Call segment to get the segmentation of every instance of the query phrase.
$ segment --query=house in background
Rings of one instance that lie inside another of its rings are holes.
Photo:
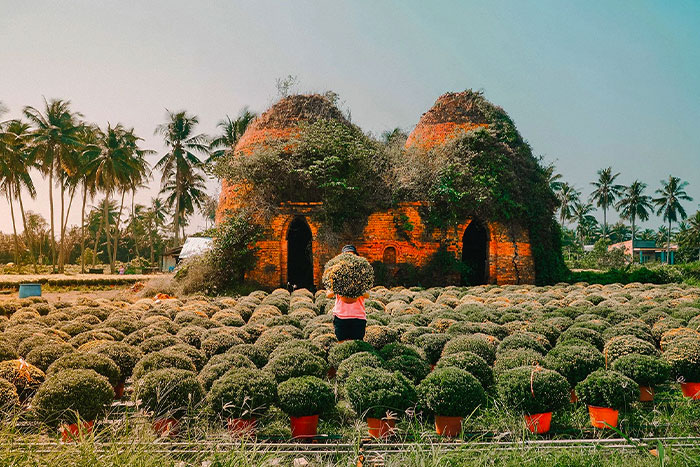
[[[208,237],[188,237],[183,245],[166,251],[161,256],[161,272],[173,272],[174,270],[181,261],[203,253],[212,248],[213,239]]]
[[[608,247],[608,252],[616,248],[620,248],[624,249],[626,255],[630,256],[633,262],[641,264],[649,262],[667,262],[666,256],[667,252],[665,244],[657,246],[656,240],[634,240],[634,247],[631,240],[626,241],[613,244]],[[675,253],[679,247],[675,244],[670,244],[670,264],[674,264]]]

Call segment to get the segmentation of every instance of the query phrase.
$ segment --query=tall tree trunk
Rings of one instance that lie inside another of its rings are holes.
[[[52,264],[52,272],[56,274],[56,244],[55,240],[54,217],[54,212],[53,189],[53,167],[51,167],[49,173],[49,190],[50,212],[50,221],[51,237],[50,242],[51,252],[50,252]]]
[[[671,221],[669,216],[669,225],[667,239],[668,239],[667,244],[667,255],[666,260],[667,264],[670,264],[670,255],[671,235]]]
[[[87,195],[87,184],[84,180],[83,185],[83,196],[81,214],[81,273],[85,274],[85,211]]]
[[[138,243],[136,236],[135,229],[135,212],[134,208],[135,204],[135,199],[134,201],[136,190],[132,190],[131,207],[131,213],[132,217],[131,224],[131,233],[134,244],[135,254],[138,258],[140,255]]]
[[[65,209],[65,193],[64,176],[61,176],[59,180],[60,185],[61,199],[61,211],[59,221],[60,241],[59,246],[58,259],[58,263],[59,273],[64,273],[64,233],[63,228]]]
[[[97,250],[99,242],[100,235],[103,227],[104,217],[100,220],[100,221],[96,234],[92,259],[92,268],[95,268],[96,266]]]
[[[113,274],[115,273],[115,265],[112,259],[111,249],[110,234],[109,211],[109,197],[107,194],[104,201],[103,210],[103,214],[105,225],[106,239],[107,251],[108,259],[110,263],[110,273]]]
[[[61,272],[65,271],[64,270],[64,266],[67,254],[69,253],[67,250],[65,243],[66,232],[68,220],[74,198],[76,187],[71,187],[73,188],[69,188],[70,192],[69,201],[68,206],[65,213],[65,218],[62,220],[61,227]]]
[[[121,202],[118,216],[115,222],[115,230],[113,242],[114,246],[113,247],[113,263],[116,264],[117,259],[117,255],[118,243],[120,235],[120,231],[119,230],[121,217],[124,205],[125,196],[126,190],[122,190]]]
[[[181,179],[179,164],[176,169],[176,189],[175,193],[176,197],[176,203],[174,217],[174,221],[175,247],[179,246],[179,227],[180,205],[180,194],[181,188],[180,177]]]
[[[607,238],[607,208],[605,207],[603,207],[604,220],[603,233],[603,238]]]
[[[11,185],[9,182],[6,187],[6,193],[11,213],[13,231],[13,235],[15,255],[15,268],[19,271],[21,266],[20,264],[20,260],[19,243],[17,234],[16,225],[13,206]]]
[[[635,260],[634,255],[635,231],[635,217],[633,214],[631,217],[631,225],[632,245],[632,249],[631,247],[632,255],[632,262],[636,261]],[[640,262],[641,264],[641,259]]]
[[[25,211],[23,205],[21,193],[21,189],[18,189],[18,198],[23,224],[24,234],[30,254],[30,258],[32,262],[34,269],[34,273],[38,275],[38,269],[36,257],[34,250],[33,240],[31,235],[29,233],[27,224]]]

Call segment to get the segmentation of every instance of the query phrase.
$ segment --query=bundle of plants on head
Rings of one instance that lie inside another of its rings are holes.
[[[48,378],[54,374],[67,369],[90,369],[107,378],[112,386],[116,386],[121,381],[119,367],[108,357],[101,354],[91,353],[74,352],[63,356],[58,359],[49,366],[46,373]]]
[[[8,360],[0,362],[0,378],[7,380],[14,385],[21,400],[25,400],[36,392],[45,379],[45,373],[35,366],[22,359],[16,360]]]
[[[112,386],[106,378],[89,369],[65,369],[54,374],[45,381],[37,392],[32,401],[32,407],[39,419],[52,427],[62,423],[70,424],[78,422],[78,418],[83,421],[90,421],[94,420],[103,414],[109,406],[114,397]]]
[[[572,388],[594,371],[605,367],[605,358],[601,352],[591,346],[586,346],[572,345],[569,340],[565,342],[557,345],[548,353],[542,361],[542,365],[547,368],[556,371],[565,377]]]
[[[470,373],[478,379],[482,386],[486,389],[490,387],[494,384],[494,374],[492,369],[483,358],[471,352],[461,352],[453,354],[447,355],[438,361],[436,367],[437,369],[451,367],[455,367],[466,371]]]
[[[278,389],[277,383],[272,375],[264,371],[253,368],[236,368],[235,371],[230,371],[215,381],[207,396],[207,403],[213,412],[224,418],[254,418],[262,414],[277,401]]]
[[[447,367],[445,368],[437,369],[430,374],[418,385],[417,389],[421,406],[425,408],[436,415],[445,416],[466,417],[485,405],[486,401],[485,391],[477,379],[470,373],[455,367]]]
[[[477,354],[492,365],[496,358],[496,352],[494,348],[488,340],[474,335],[468,335],[455,337],[445,344],[442,352],[442,356],[467,351]]]
[[[141,405],[156,418],[170,418],[179,419],[191,409],[196,408],[201,401],[204,395],[203,389],[194,372],[175,368],[164,368],[157,370],[151,371],[138,381],[135,394],[136,398],[141,400]]]
[[[377,355],[369,352],[359,352],[349,356],[349,357],[343,360],[337,368],[336,376],[337,382],[344,383],[349,375],[360,369],[367,368],[383,368],[385,361]]]
[[[575,389],[577,397],[584,403],[590,406],[611,408],[617,410],[622,410],[639,398],[639,385],[634,381],[621,373],[611,370],[600,369],[592,373],[584,380],[578,384]]]
[[[289,379],[278,385],[279,406],[284,412],[293,417],[301,417],[315,415],[319,415],[327,412],[333,408],[335,404],[335,396],[332,387],[326,382],[315,376],[302,376]]]
[[[358,340],[351,340],[342,342],[335,345],[330,349],[328,357],[328,363],[333,367],[337,369],[342,361],[354,354],[360,352],[368,352],[372,354],[378,355],[378,354],[374,347],[366,342]]]
[[[603,352],[608,365],[615,361],[616,359],[629,354],[635,354],[658,356],[659,352],[653,345],[647,341],[628,335],[614,337],[606,343]]]
[[[361,297],[374,286],[374,272],[372,267],[366,259],[360,256],[350,253],[343,253],[328,261],[325,266],[322,280],[325,288],[332,291],[337,295],[344,297],[353,298]]]
[[[694,338],[683,338],[674,341],[663,353],[663,357],[671,366],[671,375],[676,380],[686,382],[700,382],[700,339]]]
[[[108,341],[99,344],[91,348],[89,352],[103,355],[109,358],[119,367],[122,382],[131,376],[136,364],[144,355],[139,348],[122,342]]]
[[[133,378],[137,380],[149,373],[153,371],[168,368],[172,368],[195,372],[196,368],[190,359],[185,354],[167,349],[146,355],[138,361],[133,370],[132,374]]]
[[[570,397],[570,386],[566,379],[556,371],[537,366],[524,366],[501,372],[498,377],[497,389],[500,400],[509,407],[529,415],[555,411],[567,405]]]
[[[670,376],[671,368],[670,364],[659,357],[647,355],[630,354],[621,357],[614,361],[612,365],[612,370],[616,371],[628,377],[641,386],[653,387],[668,381]]]
[[[389,412],[397,414],[404,412],[416,402],[417,398],[415,389],[408,379],[400,373],[377,368],[361,368],[351,373],[347,378],[345,384],[345,390],[348,400],[354,409],[360,417],[383,418]]]
[[[269,360],[264,369],[274,375],[278,382],[282,382],[288,379],[303,376],[311,376],[324,377],[328,370],[326,362],[323,358],[317,356],[306,350],[293,350],[277,354]]]

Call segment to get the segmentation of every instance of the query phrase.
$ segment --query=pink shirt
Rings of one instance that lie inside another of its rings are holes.
[[[336,296],[335,301],[335,305],[333,309],[333,315],[341,319],[359,319],[366,320],[366,315],[364,302],[366,298],[360,297],[351,303],[344,302],[339,296]]]

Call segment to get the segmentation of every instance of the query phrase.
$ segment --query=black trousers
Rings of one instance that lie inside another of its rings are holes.
[[[351,340],[363,340],[364,336],[365,336],[366,320],[362,319],[341,319],[335,316],[333,322],[336,336],[338,341]]]

